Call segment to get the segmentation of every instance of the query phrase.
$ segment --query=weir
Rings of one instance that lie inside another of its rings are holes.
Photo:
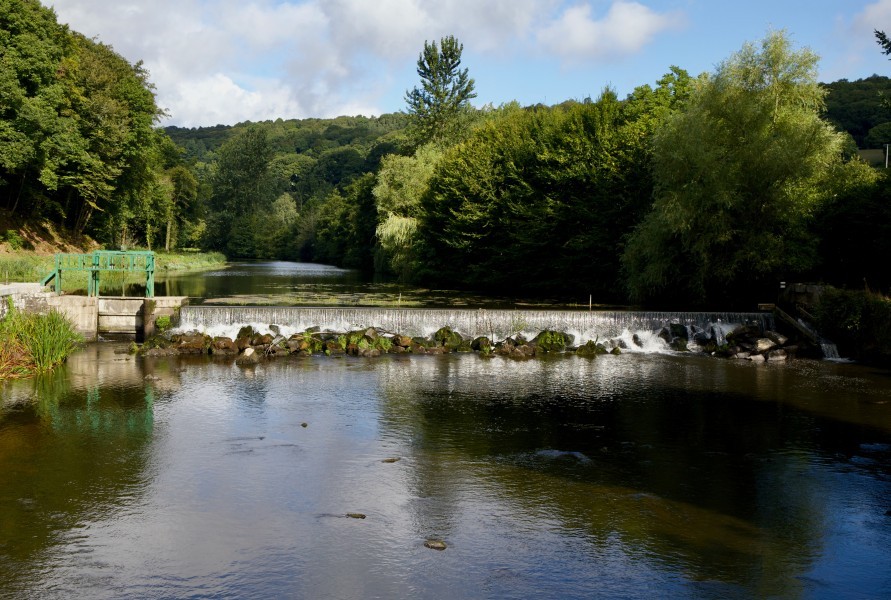
[[[574,335],[576,344],[583,344],[590,340],[616,338],[629,333],[656,332],[672,324],[685,325],[689,331],[713,331],[717,343],[723,343],[725,334],[742,324],[758,326],[762,331],[774,328],[773,314],[768,312],[730,313],[682,312],[517,310],[333,308],[222,306],[189,306],[181,308],[179,329],[184,331],[197,330],[213,335],[235,336],[241,327],[249,324],[259,330],[268,330],[270,325],[277,325],[283,335],[301,332],[312,327],[318,327],[325,331],[345,332],[373,327],[379,330],[409,336],[428,336],[444,326],[448,326],[465,337],[486,336],[496,341],[520,333],[530,338],[545,330],[561,331]]]

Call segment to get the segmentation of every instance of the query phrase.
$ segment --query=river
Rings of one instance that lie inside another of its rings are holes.
[[[350,357],[282,357],[248,368],[217,357],[136,358],[124,353],[125,344],[90,344],[52,374],[1,385],[0,394],[0,596],[16,598],[200,598],[650,598],[891,598],[891,373],[854,364],[804,360],[759,365],[686,354],[629,353],[588,358],[556,356],[524,361],[475,355]],[[445,542],[445,551],[424,546],[432,540]]]

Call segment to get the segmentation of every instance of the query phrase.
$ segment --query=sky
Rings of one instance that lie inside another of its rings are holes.
[[[160,124],[191,127],[264,120],[382,114],[405,110],[405,92],[420,83],[415,67],[424,43],[454,34],[464,46],[462,66],[468,68],[476,86],[475,106],[512,102],[555,104],[571,99],[596,98],[607,85],[623,97],[640,84],[653,84],[675,64],[694,75],[711,71],[747,42],[757,43],[771,30],[785,29],[796,47],[808,47],[820,56],[820,81],[855,80],[875,74],[891,75],[891,64],[875,42],[874,29],[891,32],[891,0],[262,0],[41,0],[74,30],[105,43],[133,63],[142,59],[156,88],[158,103],[169,114]]]

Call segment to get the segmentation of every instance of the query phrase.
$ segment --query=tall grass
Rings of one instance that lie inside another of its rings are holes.
[[[25,376],[35,371],[46,371],[63,362],[83,343],[83,338],[76,330],[67,317],[53,310],[46,314],[38,314],[24,313],[14,308],[10,301],[8,313],[0,322],[0,378]]]

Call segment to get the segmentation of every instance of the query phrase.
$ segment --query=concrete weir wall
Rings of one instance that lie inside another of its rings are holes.
[[[39,284],[11,284],[0,287],[0,317],[4,316],[7,309],[7,298],[11,298],[16,309],[29,312],[45,313],[53,308],[68,317],[87,341],[94,341],[104,334],[142,339],[155,333],[155,320],[160,316],[171,316],[182,306],[188,303],[188,297],[160,297],[154,298],[132,297],[92,297],[69,295],[58,296],[43,290]]]

